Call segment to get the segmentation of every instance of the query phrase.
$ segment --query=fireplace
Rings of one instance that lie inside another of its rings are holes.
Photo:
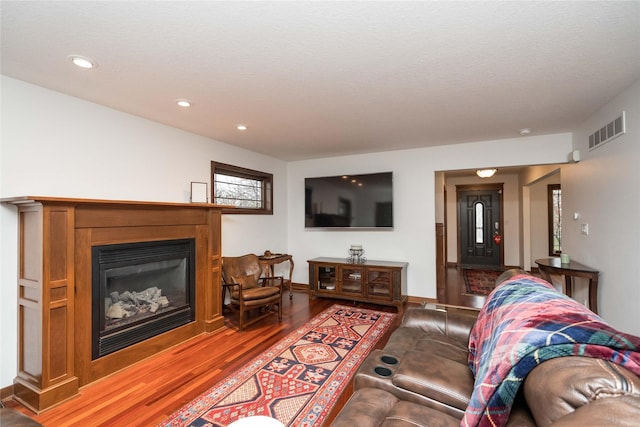
[[[94,360],[195,320],[195,239],[169,240],[92,246],[92,334],[91,356]]]
[[[209,204],[95,200],[28,196],[0,200],[17,208],[19,236],[18,305],[18,372],[13,384],[14,398],[38,413],[78,394],[79,388],[204,333],[211,333],[223,327],[221,292],[221,207]],[[100,336],[100,318],[107,326],[106,308],[99,309],[111,295],[94,293],[92,267],[94,252],[104,250],[103,266],[96,269],[97,274],[118,279],[137,270],[126,268],[132,261],[117,251],[110,250],[136,248],[136,252],[148,252],[139,263],[142,272],[150,264],[185,279],[184,293],[176,297],[168,284],[135,285],[125,282],[128,289],[117,289],[118,295],[127,292],[143,292],[155,286],[161,291],[158,298],[164,296],[174,304],[155,310],[158,320],[151,333],[144,332],[138,317],[121,317],[133,322],[126,325],[109,323],[110,328]],[[122,337],[124,342],[136,342],[116,351],[111,350],[111,341]],[[94,359],[92,348],[95,341],[98,357]],[[167,246],[171,249],[149,249],[157,245]],[[96,315],[96,333],[92,330]]]

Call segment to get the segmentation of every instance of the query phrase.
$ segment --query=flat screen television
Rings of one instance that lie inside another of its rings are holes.
[[[393,228],[393,186],[392,171],[379,173],[305,178],[305,228]]]

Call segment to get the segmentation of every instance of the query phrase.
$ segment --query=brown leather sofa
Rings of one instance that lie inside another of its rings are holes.
[[[331,425],[336,427],[399,426],[459,426],[473,390],[474,378],[468,364],[468,339],[477,314],[469,310],[438,309],[433,308],[409,308],[405,313],[400,327],[394,331],[384,349],[371,352],[359,368],[354,378],[354,393]],[[507,426],[640,426],[640,378],[625,368],[607,361],[586,357],[570,356],[553,359],[542,363],[530,372],[519,391],[507,422]]]

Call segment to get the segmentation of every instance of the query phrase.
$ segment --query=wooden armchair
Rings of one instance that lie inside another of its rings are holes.
[[[230,288],[230,307],[238,311],[239,315],[239,328],[241,332],[246,327],[272,314],[277,314],[280,321],[282,320],[282,290],[284,281],[282,276],[262,277],[262,267],[257,256],[252,253],[237,257],[222,257],[222,277],[225,285]],[[245,318],[249,311],[255,309],[262,309],[262,314],[247,321]],[[277,304],[277,313],[274,309]]]

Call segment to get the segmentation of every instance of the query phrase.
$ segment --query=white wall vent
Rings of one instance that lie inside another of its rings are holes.
[[[612,140],[626,132],[625,117],[625,110],[622,114],[589,136],[589,151],[590,151]]]

